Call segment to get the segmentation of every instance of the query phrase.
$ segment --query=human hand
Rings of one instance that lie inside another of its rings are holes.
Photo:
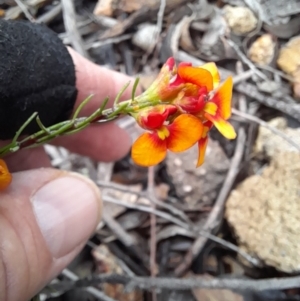
[[[42,147],[23,150],[5,158],[10,170],[13,174],[13,181],[9,188],[0,194],[0,300],[7,301],[27,301],[65,268],[79,252],[95,229],[100,220],[102,209],[101,197],[98,189],[93,182],[77,174],[53,169],[47,156]],[[76,134],[56,139],[53,144],[65,147],[72,151],[92,158],[99,161],[113,161],[121,158],[128,152],[131,144],[129,136],[114,123],[107,123],[100,126],[92,126]],[[106,96],[113,100],[118,92],[130,79],[126,76],[93,64],[69,49],[75,65],[76,71],[78,95],[75,108],[90,94],[94,94],[93,99],[82,109],[82,114],[87,116],[98,107]],[[124,99],[130,97],[129,92],[124,94]]]

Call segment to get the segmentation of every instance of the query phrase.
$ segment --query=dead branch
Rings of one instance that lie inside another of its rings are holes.
[[[134,209],[150,213],[153,213],[160,217],[161,217],[177,225],[182,227],[187,230],[190,230],[192,235],[193,233],[198,236],[201,235],[227,248],[236,252],[248,261],[255,266],[259,266],[260,264],[258,260],[252,257],[248,254],[238,248],[237,246],[203,230],[194,227],[191,230],[189,224],[188,224],[177,218],[168,213],[158,210],[148,206],[130,203],[115,199],[109,196],[103,195],[103,201],[104,201],[127,207],[128,208]]]
[[[220,289],[228,289],[238,291],[250,291],[257,292],[267,290],[278,290],[296,288],[300,286],[300,276],[280,278],[274,278],[258,280],[246,279],[223,279],[217,278],[208,280],[198,277],[177,279],[179,278],[165,278],[157,277],[159,278],[143,277],[133,277],[117,274],[104,274],[100,275],[96,275],[76,281],[62,281],[58,283],[49,284],[49,288],[54,290],[65,291],[75,288],[82,287],[86,287],[103,283],[122,284],[131,289],[139,289],[149,291],[154,288],[159,289],[166,289],[179,291],[180,290],[187,290],[197,288]]]
[[[268,123],[257,117],[240,111],[234,108],[232,108],[232,110],[233,114],[254,122],[268,129],[276,135],[280,136],[280,137],[286,141],[291,145],[295,147],[299,152],[300,150],[300,145],[299,145],[296,143],[283,132],[272,126],[268,124]]]
[[[61,1],[62,7],[64,24],[72,45],[76,51],[82,55],[87,58],[91,58],[90,57],[87,51],[85,50],[83,41],[78,31],[76,23],[76,16],[74,4],[72,0],[63,0]]]

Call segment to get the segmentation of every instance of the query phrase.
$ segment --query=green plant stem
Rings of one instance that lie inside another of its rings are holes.
[[[119,101],[128,85],[125,86],[116,97],[113,108],[105,109],[108,102],[108,98],[104,100],[100,108],[99,108],[88,117],[78,117],[84,106],[91,100],[92,96],[90,96],[81,103],[70,120],[65,121],[46,127],[39,118],[38,113],[34,113],[22,126],[18,131],[12,141],[7,145],[1,148],[0,149],[0,158],[10,153],[16,152],[21,149],[32,148],[42,145],[50,141],[59,136],[70,135],[80,131],[92,124],[108,122],[117,118],[121,115],[130,115],[141,109],[159,104],[161,102],[150,102],[145,95],[141,95],[134,99],[134,97],[137,86],[137,80],[133,86],[132,99],[120,102]],[[40,128],[39,131],[22,139],[19,139],[23,131],[29,123],[33,122],[34,118]]]

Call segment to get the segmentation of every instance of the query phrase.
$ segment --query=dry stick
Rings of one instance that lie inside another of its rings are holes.
[[[288,115],[289,115],[299,121],[300,121],[300,105],[298,104],[288,104],[284,101],[281,101],[274,98],[266,95],[258,91],[256,87],[251,84],[246,83],[242,84],[239,84],[235,86],[234,87],[235,90],[243,94],[256,100],[262,104],[266,106],[280,111]]]
[[[155,42],[152,47],[150,47],[144,55],[142,59],[142,65],[145,65],[148,58],[151,53],[153,53],[156,47],[159,40],[160,34],[162,30],[163,25],[163,21],[166,5],[166,0],[160,0],[160,4],[159,9],[157,15],[157,26],[156,24],[157,30],[155,40]]]
[[[237,44],[232,41],[233,40],[227,39],[226,40],[230,46],[234,49],[239,58],[252,70],[260,77],[265,80],[268,80],[267,76],[262,72],[256,68],[256,67],[247,57],[240,49]]]
[[[115,44],[131,39],[133,36],[133,34],[125,34],[117,37],[109,38],[104,40],[92,42],[93,43],[87,43],[89,44],[85,45],[85,49],[90,50],[88,49],[96,48],[109,44]]]
[[[203,228],[204,231],[209,233],[215,230],[220,223],[219,220],[221,215],[223,211],[225,202],[234,182],[239,171],[239,167],[243,157],[245,143],[246,141],[246,132],[244,127],[240,127],[238,131],[237,142],[234,155],[231,161],[231,164],[224,182],[213,208]],[[179,276],[183,274],[190,266],[195,257],[199,254],[207,242],[207,238],[205,236],[201,236],[196,239],[191,248],[187,253],[184,258],[182,263],[175,269],[175,275]],[[246,104],[246,99],[244,98],[239,101],[240,107],[245,108]]]
[[[83,41],[78,31],[76,23],[76,14],[74,4],[72,0],[62,0],[61,3],[62,4],[63,18],[66,31],[68,34],[71,41],[71,43],[75,50],[82,55],[87,58],[91,58],[90,57],[87,51],[85,50]]]
[[[166,0],[160,0],[160,5],[159,10],[157,16],[157,30],[158,28],[157,39],[158,39],[160,34],[162,30],[164,14],[166,6]]]
[[[156,215],[152,213],[150,215],[150,269],[151,277],[154,278],[156,277]],[[147,190],[149,195],[155,195],[155,189],[154,191],[155,181],[155,173],[154,168],[153,166],[148,168],[148,185]],[[152,301],[157,301],[157,296],[155,290],[152,290]],[[156,207],[155,203],[151,203],[154,210],[156,209]]]
[[[24,4],[22,0],[15,0],[15,1],[26,17],[30,22],[35,22],[35,18],[33,17],[29,11],[27,6]]]
[[[167,210],[174,215],[179,217],[184,221],[188,223],[192,223],[191,222],[187,215],[182,211],[173,206],[163,202],[159,200],[155,197],[147,195],[144,191],[134,191],[128,188],[127,186],[111,182],[109,183],[102,181],[97,181],[97,185],[100,187],[105,187],[117,190],[128,193],[134,194],[139,196],[140,197],[148,197],[150,201],[163,208]]]
[[[60,2],[59,4],[58,4],[52,8],[47,12],[42,15],[36,19],[36,23],[40,23],[47,24],[49,23],[56,17],[60,14],[62,10],[62,6]]]
[[[91,286],[86,287],[86,292],[87,290],[90,294],[103,301],[118,301],[116,300],[111,298],[101,291],[93,287],[90,287],[94,284],[89,285]],[[68,269],[64,269],[62,272],[63,275],[69,279],[75,282],[78,281],[80,281],[78,276],[74,273]]]
[[[272,126],[266,122],[259,118],[255,116],[245,113],[233,108],[232,111],[235,115],[242,117],[246,119],[254,122],[266,128],[286,141],[291,145],[295,147],[299,152],[300,150],[300,145],[299,145],[296,143],[288,136],[283,132]]]
[[[188,290],[196,288],[219,289],[228,289],[236,291],[248,291],[259,292],[267,290],[279,290],[296,288],[300,286],[300,276],[268,279],[257,280],[245,279],[222,279],[218,278],[207,280],[200,277],[186,278],[181,279],[173,278],[164,278],[160,277],[156,278],[146,277],[133,277],[116,274],[112,274],[108,275],[98,275],[83,279],[73,282],[69,281],[50,284],[49,287],[59,291],[63,290],[67,291],[76,287],[85,287],[102,283],[111,283],[127,285],[128,288],[132,289],[136,288],[149,291],[154,288],[159,289],[166,289],[179,291],[180,290]]]
[[[259,261],[243,251],[238,248],[237,246],[203,230],[199,230],[196,226],[191,229],[190,225],[175,217],[167,213],[153,208],[148,206],[140,205],[135,204],[121,201],[113,198],[109,196],[104,195],[102,201],[112,203],[119,205],[129,208],[139,210],[145,212],[152,213],[181,227],[187,230],[190,230],[191,235],[201,235],[227,248],[236,252],[248,261],[255,266],[259,266]]]

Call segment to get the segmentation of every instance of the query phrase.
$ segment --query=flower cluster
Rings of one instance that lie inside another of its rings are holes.
[[[155,165],[163,161],[168,151],[182,152],[197,144],[199,151],[197,167],[203,164],[208,140],[208,133],[214,125],[227,139],[234,139],[236,135],[235,131],[228,121],[231,115],[231,103],[233,82],[231,77],[227,78],[221,85],[218,69],[214,63],[208,63],[198,67],[194,67],[189,63],[182,63],[176,66],[174,59],[170,57],[164,65],[155,81],[144,93],[136,97],[135,92],[137,80],[132,91],[132,99],[118,102],[127,85],[122,89],[115,99],[113,108],[104,109],[109,99],[106,99],[100,107],[88,117],[77,118],[83,106],[92,98],[88,97],[77,109],[71,119],[50,126],[46,128],[36,112],[24,123],[10,143],[0,148],[0,191],[6,189],[12,181],[12,177],[5,163],[1,158],[10,153],[14,153],[22,149],[36,147],[48,142],[57,137],[78,132],[93,123],[106,122],[116,119],[120,115],[132,115],[139,125],[146,130],[134,143],[132,147],[132,159],[136,164],[147,167]],[[41,129],[34,134],[21,138],[22,131],[35,119]]]
[[[231,124],[227,121],[231,115],[231,103],[233,82],[231,77],[227,78],[221,85],[218,69],[214,63],[208,63],[198,67],[194,67],[189,63],[180,63],[177,67],[174,59],[170,58],[163,66],[157,78],[149,88],[143,94],[136,98],[136,102],[142,102],[146,100],[157,104],[142,109],[138,108],[131,114],[140,126],[147,131],[140,136],[134,143],[132,147],[132,159],[136,164],[147,167],[155,165],[164,160],[168,150],[175,152],[182,152],[188,149],[197,143],[199,151],[197,163],[197,167],[203,164],[208,140],[208,132],[214,126],[228,139],[234,139],[236,135],[235,131]]]

